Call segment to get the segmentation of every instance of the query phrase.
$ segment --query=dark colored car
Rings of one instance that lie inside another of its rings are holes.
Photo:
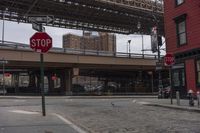
[[[159,90],[158,97],[158,98],[169,98],[170,97],[170,93],[171,89],[170,86],[166,86],[168,87],[165,87],[161,90]],[[163,94],[163,97],[162,96]]]
[[[81,85],[77,84],[73,84],[72,87],[72,92],[75,93],[84,93],[85,91],[84,87]]]

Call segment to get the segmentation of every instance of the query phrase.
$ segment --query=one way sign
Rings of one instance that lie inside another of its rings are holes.
[[[34,22],[39,23],[43,23],[47,24],[55,22],[54,21],[54,16],[50,15],[32,15],[27,17],[27,21],[30,23]]]

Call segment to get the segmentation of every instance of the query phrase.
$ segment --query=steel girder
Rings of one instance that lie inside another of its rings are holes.
[[[144,6],[140,8],[133,5],[122,3],[114,2],[118,0],[0,0],[0,16],[1,20],[5,15],[5,19],[10,21],[14,21],[27,23],[27,15],[54,15],[56,21],[52,24],[46,24],[49,26],[65,28],[87,30],[100,31],[127,34],[139,33],[146,34],[150,34],[150,30],[152,26],[158,25],[159,29],[159,33],[163,35],[164,33],[164,29],[163,12],[158,8],[158,10],[155,10],[155,6],[152,6],[152,10],[148,8],[144,8]],[[139,30],[137,26],[139,22],[141,24],[141,28]],[[143,1],[141,0],[132,0],[135,1]],[[162,5],[158,4],[158,7]]]

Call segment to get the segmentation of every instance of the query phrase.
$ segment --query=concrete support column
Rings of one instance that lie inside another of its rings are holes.
[[[53,73],[48,72],[47,75],[48,80],[49,92],[47,93],[54,93],[54,81],[52,80],[52,76],[55,74]]]
[[[19,93],[19,73],[16,73],[14,76],[14,80],[15,88],[15,92],[16,94]]]
[[[37,91],[40,95],[41,91],[40,86],[40,75],[38,73],[36,74],[37,84],[36,85]]]
[[[64,89],[65,87],[65,94],[67,95],[71,95],[72,93],[71,89],[72,91],[72,69],[67,69],[64,71],[64,75],[65,74],[63,78],[64,78],[63,83]]]
[[[37,92],[36,85],[35,74],[33,73],[31,73],[29,77],[30,79],[29,80],[29,84],[28,89],[32,90],[30,91],[34,93]]]
[[[29,82],[30,80],[29,87],[36,87],[35,80],[35,74],[33,73],[34,74],[30,74],[30,79]]]

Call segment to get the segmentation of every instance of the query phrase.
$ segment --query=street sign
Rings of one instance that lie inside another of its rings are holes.
[[[158,61],[157,63],[156,61],[156,66],[163,66],[163,61]]]
[[[7,64],[9,62],[6,60],[0,60],[0,64]]]
[[[32,15],[27,17],[27,21],[30,23],[35,22],[39,23],[43,23],[47,24],[55,22],[54,21],[54,16],[50,15]]]
[[[165,65],[171,66],[172,65],[175,63],[175,59],[173,55],[174,54],[171,54],[167,53],[164,58]]]
[[[43,32],[36,32],[30,39],[30,48],[31,48],[37,52],[46,53],[51,47],[52,49],[52,39],[47,33]]]
[[[32,28],[35,30],[41,32],[39,31],[43,31],[43,27],[42,24],[39,24],[35,22],[32,22]]]
[[[56,80],[57,78],[56,74],[55,76],[54,74],[51,78],[52,80]]]
[[[158,61],[157,63],[156,61],[156,70],[162,70],[164,65],[163,66],[163,62],[162,61]]]
[[[156,70],[162,70],[162,66],[156,66]]]
[[[4,73],[5,78],[6,77],[10,77],[11,75],[11,73]]]
[[[179,69],[184,68],[184,65],[182,64],[176,64],[178,65],[174,65],[173,64],[172,69]]]

